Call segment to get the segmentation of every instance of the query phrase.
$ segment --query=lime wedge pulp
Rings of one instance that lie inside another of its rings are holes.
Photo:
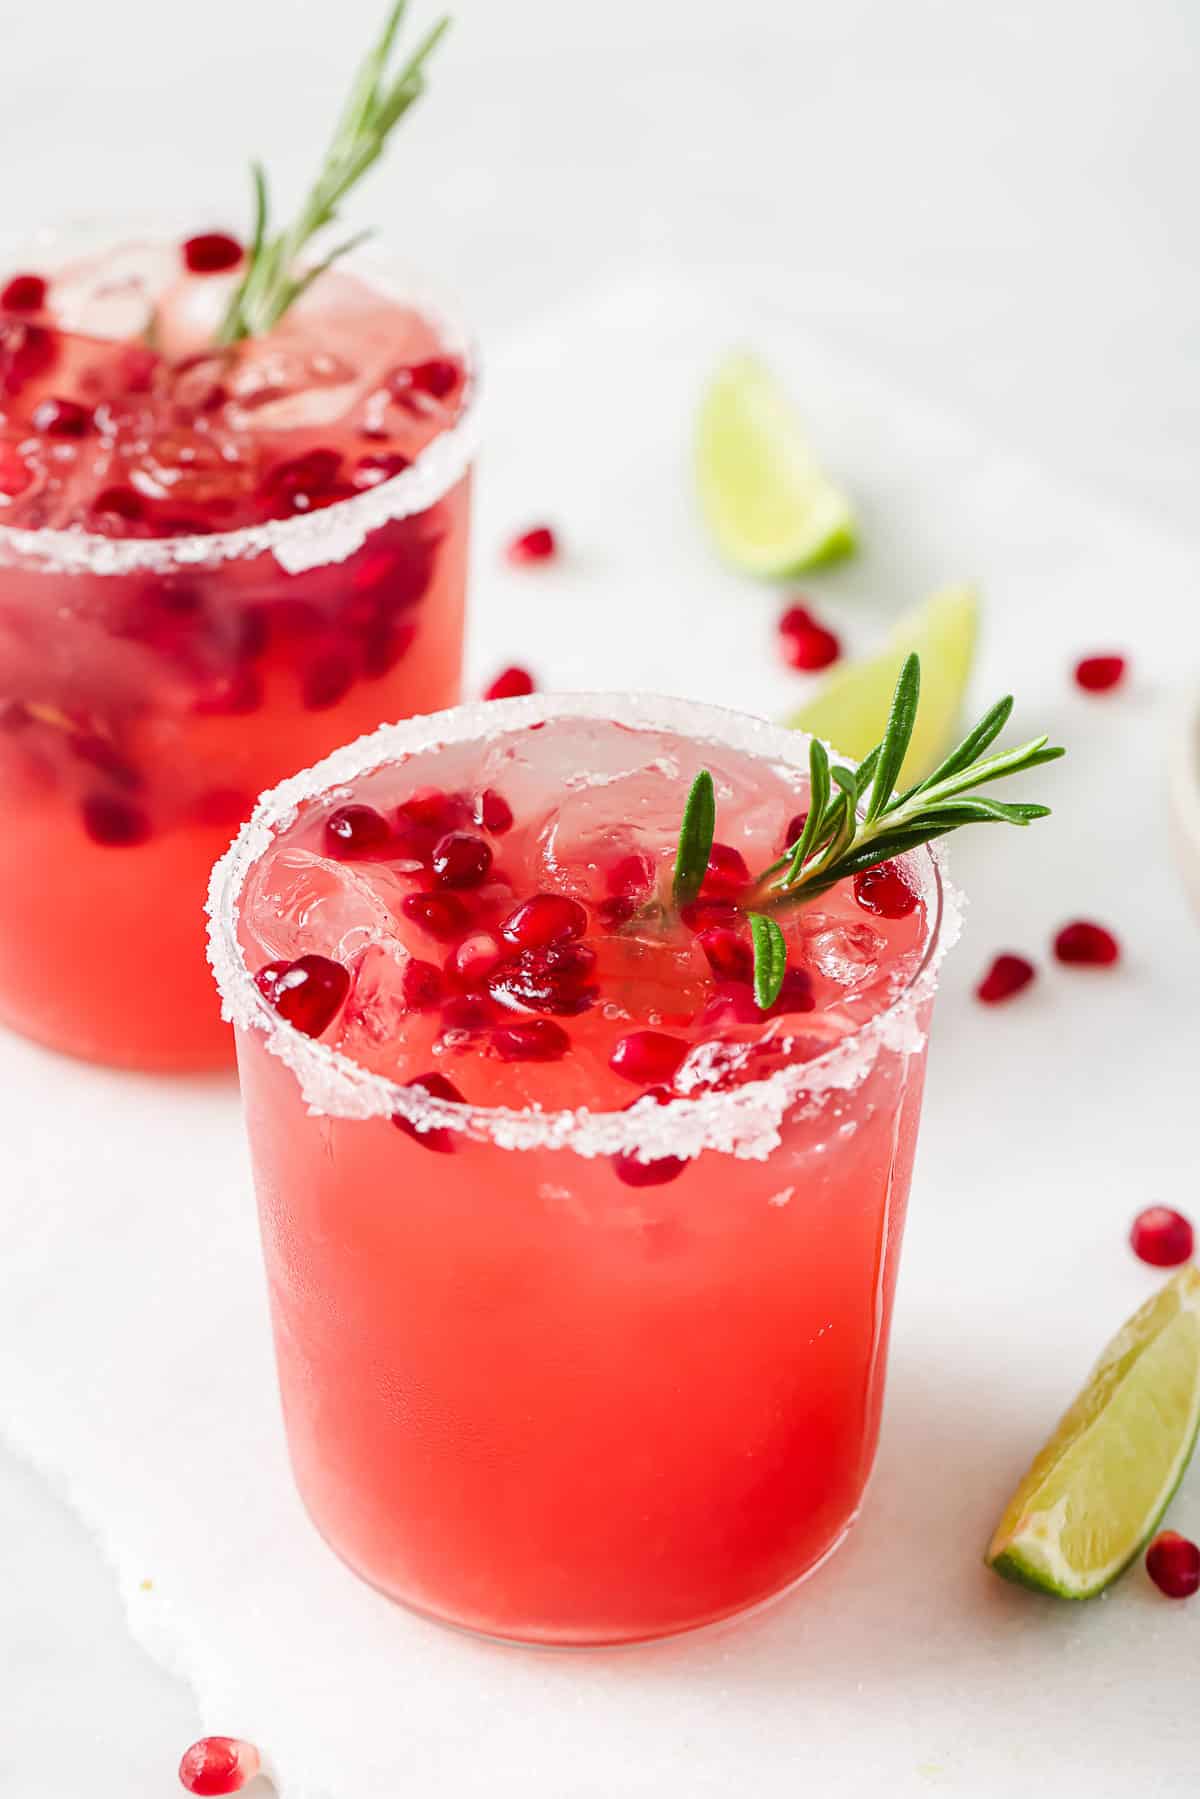
[[[1177,1274],[1131,1318],[1105,1350],[1090,1379],[1014,1493],[986,1552],[987,1563],[1006,1577],[1065,1598],[1086,1599],[1103,1591],[1137,1556],[1155,1530],[1188,1464],[1200,1424],[1200,1272],[1191,1264]]]
[[[935,594],[901,620],[881,649],[872,657],[847,664],[836,672],[813,699],[787,720],[790,725],[828,741],[839,754],[861,760],[882,738],[896,681],[907,656],[915,650],[921,657],[921,699],[913,737],[900,775],[901,786],[930,772],[948,748],[957,723],[974,654],[978,617],[978,596],[970,586],[952,586]]]
[[[767,579],[784,580],[854,549],[855,522],[847,499],[819,468],[788,400],[766,367],[752,355],[737,353],[726,358],[708,384],[701,404],[696,433],[696,466],[701,508],[720,552],[727,561],[744,572]]]

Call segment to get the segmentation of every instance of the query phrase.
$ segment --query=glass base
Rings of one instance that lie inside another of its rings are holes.
[[[503,1647],[555,1652],[585,1652],[591,1650],[636,1649],[720,1632],[744,1623],[783,1603],[827,1564],[843,1546],[861,1515],[861,1502],[832,1541],[813,1562],[781,1586],[757,1599],[699,1618],[695,1622],[661,1630],[576,1638],[540,1637],[483,1629],[400,1598],[366,1575],[331,1543],[311,1518],[322,1540],[342,1564],[358,1579],[403,1610],[441,1628],[473,1640]]]

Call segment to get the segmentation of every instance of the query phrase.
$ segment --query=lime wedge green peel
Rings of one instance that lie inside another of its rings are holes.
[[[755,357],[740,353],[729,356],[713,375],[702,400],[696,432],[696,464],[700,503],[721,556],[741,571],[770,580],[784,580],[849,552],[855,547],[855,523],[848,499],[819,468],[788,399],[765,366]]]
[[[1103,1591],[1139,1554],[1153,1534],[1188,1464],[1200,1424],[1200,1272],[1189,1264],[1132,1317],[1106,1349],[1090,1379],[1015,1492],[987,1549],[987,1564],[1006,1577],[1060,1597],[1085,1600]]]
[[[938,592],[902,619],[875,656],[843,665],[808,704],[787,719],[788,724],[825,740],[841,755],[860,761],[882,739],[897,678],[909,654],[915,651],[921,658],[921,703],[915,728],[900,776],[900,786],[929,774],[949,746],[958,721],[976,643],[979,605],[974,588],[956,585]]]

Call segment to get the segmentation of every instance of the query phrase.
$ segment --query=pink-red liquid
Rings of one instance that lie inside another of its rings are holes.
[[[345,275],[327,275],[266,339],[215,351],[210,341],[239,270],[191,273],[180,247],[136,245],[0,282],[0,969],[0,1020],[45,1043],[99,1061],[167,1070],[218,1066],[230,1053],[204,961],[202,905],[208,871],[263,788],[387,718],[443,707],[459,696],[468,499],[464,475],[418,512],[377,522],[358,547],[294,556],[229,532],[348,516],[358,497],[402,475],[461,415],[469,382],[464,362],[423,315]]]
[[[367,1580],[411,1606],[491,1635],[562,1644],[637,1640],[697,1626],[768,1598],[816,1565],[853,1521],[875,1453],[894,1280],[918,1121],[924,1060],[920,1039],[866,1049],[842,1087],[813,1080],[751,1154],[656,1155],[653,1124],[664,1102],[686,1107],[847,1044],[914,978],[933,926],[908,870],[889,869],[892,888],[838,888],[810,907],[783,916],[791,966],[781,1005],[764,1019],[746,981],[745,878],[777,857],[806,796],[796,771],[708,742],[588,720],[552,719],[541,727],[416,755],[307,805],[250,871],[242,894],[241,950],[270,1006],[365,1067],[477,1106],[613,1113],[640,1101],[645,1137],[626,1153],[589,1155],[570,1120],[526,1148],[401,1118],[308,1111],[293,1071],[252,1027],[239,1030],[239,1059],[259,1196],[285,1418],[298,1484],[319,1530]],[[686,789],[701,764],[717,777],[719,844],[701,902],[681,920],[669,905],[671,861]]]

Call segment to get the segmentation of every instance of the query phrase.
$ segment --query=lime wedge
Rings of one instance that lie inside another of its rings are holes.
[[[855,543],[854,519],[847,498],[819,469],[788,401],[765,366],[754,357],[741,353],[728,356],[710,381],[701,404],[696,435],[696,465],[701,507],[723,558],[743,571],[767,579],[783,580],[853,550]]]
[[[930,772],[948,748],[958,719],[973,657],[978,623],[978,600],[974,588],[956,585],[935,594],[901,620],[877,655],[842,666],[813,698],[787,722],[827,741],[841,754],[860,761],[883,736],[895,684],[907,656],[915,650],[921,657],[921,696],[915,731],[900,775],[900,786]]]
[[[1189,1264],[1132,1317],[1106,1349],[1090,1379],[1015,1492],[986,1552],[987,1563],[1006,1577],[1065,1598],[1085,1599],[1104,1591],[1150,1539],[1189,1461],[1200,1424],[1200,1272]]]

